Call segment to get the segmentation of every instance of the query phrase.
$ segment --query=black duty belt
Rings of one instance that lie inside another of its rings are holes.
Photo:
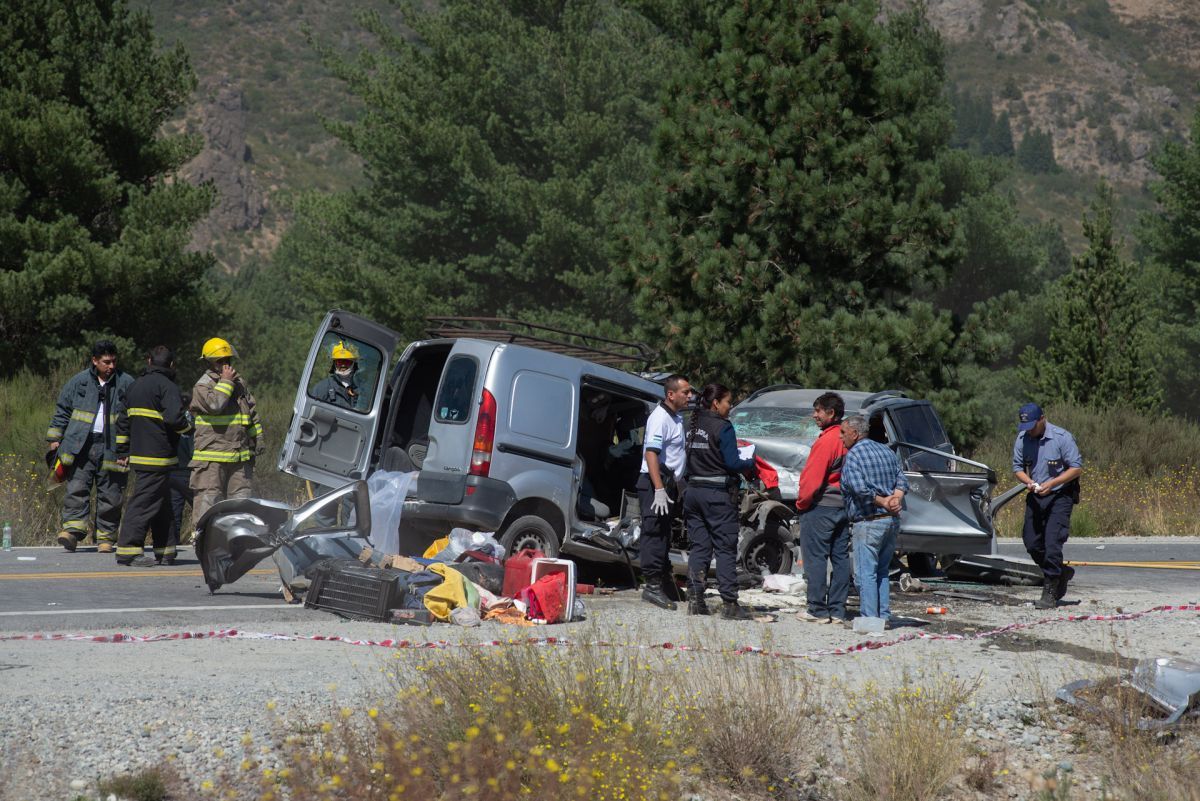
[[[733,485],[738,481],[736,477],[728,476],[687,476],[686,481],[690,484],[696,484],[708,486],[718,486],[723,487]]]

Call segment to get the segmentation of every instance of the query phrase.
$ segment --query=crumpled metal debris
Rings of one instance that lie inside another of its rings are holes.
[[[1147,711],[1159,714],[1152,717],[1143,714],[1137,721],[1137,728],[1147,731],[1159,730],[1176,725],[1186,717],[1200,719],[1200,664],[1185,659],[1161,657],[1139,660],[1130,674],[1116,682],[1117,686],[1127,688],[1140,694],[1146,702]],[[1088,696],[1103,689],[1104,682],[1094,680],[1079,680],[1065,685],[1057,691],[1056,698],[1063,702],[1094,713],[1105,714],[1105,710]]]

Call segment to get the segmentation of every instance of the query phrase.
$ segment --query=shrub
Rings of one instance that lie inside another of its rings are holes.
[[[1084,473],[1081,479],[1082,500],[1073,513],[1072,534],[1082,536],[1200,534],[1200,523],[1193,513],[1191,500],[1200,494],[1200,426],[1182,419],[1145,414],[1131,414],[1126,410],[1105,411],[1064,404],[1046,408],[1047,420],[1072,432],[1084,457]],[[1000,491],[1014,484],[1011,472],[1011,453],[1016,434],[1014,426],[988,437],[975,451],[975,458],[992,466],[1000,478]],[[996,528],[1002,536],[1020,536],[1025,504],[1018,498],[997,515]]]
[[[954,778],[963,773],[968,753],[962,730],[956,719],[958,710],[974,692],[974,686],[949,677],[938,677],[926,687],[914,683],[906,676],[898,688],[885,692],[869,687],[862,699],[852,699],[851,706],[857,714],[855,740],[846,748],[850,771],[846,797],[851,801],[929,801],[938,797]]]
[[[114,796],[127,801],[166,801],[170,796],[168,791],[169,781],[168,776],[158,769],[152,768],[140,772],[121,775],[99,782],[97,788],[102,797]]]
[[[61,387],[79,368],[57,370],[47,377],[24,372],[0,382],[0,497],[0,521],[8,520],[13,524],[16,544],[22,546],[52,544],[57,530],[64,486],[47,483],[48,471],[42,457],[46,451],[45,432],[54,411],[54,405]],[[275,464],[291,416],[294,387],[261,387],[254,385],[254,376],[248,376],[255,393],[266,440],[266,453],[255,466],[254,496],[294,503],[304,495],[304,483],[275,469]],[[180,375],[180,381],[184,389],[190,389],[192,376]],[[184,531],[190,520],[185,514]]]

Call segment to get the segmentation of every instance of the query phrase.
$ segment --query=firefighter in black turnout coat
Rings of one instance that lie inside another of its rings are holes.
[[[750,611],[739,605],[736,577],[736,555],[739,529],[738,510],[739,474],[753,474],[754,461],[739,457],[734,429],[727,418],[732,404],[730,390],[721,384],[708,384],[702,391],[685,440],[687,488],[684,498],[683,513],[689,540],[688,570],[689,592],[689,614],[710,614],[703,599],[709,564],[715,553],[718,587],[723,603],[721,616],[726,619],[743,620],[752,618]]]
[[[158,564],[175,564],[178,534],[172,532],[172,514],[169,483],[170,473],[177,465],[177,448],[179,436],[191,429],[179,389],[175,382],[174,355],[168,347],[159,345],[149,353],[145,373],[131,385],[126,394],[126,410],[118,417],[118,433],[127,436],[128,462],[135,475],[135,488],[126,508],[120,529],[116,558],[118,564],[143,567]],[[142,555],[147,528],[152,532],[155,559]]]

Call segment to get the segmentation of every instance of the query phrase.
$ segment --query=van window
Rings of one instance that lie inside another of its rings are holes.
[[[890,414],[897,431],[898,439],[904,442],[942,451],[951,451],[951,446],[942,425],[930,406],[926,405],[914,405],[891,410]],[[955,462],[925,452],[901,446],[898,451],[906,469],[921,471],[948,471],[954,469]]]
[[[308,378],[307,393],[310,398],[365,415],[371,411],[381,373],[383,357],[381,351],[369,344],[330,330],[323,337],[318,354]]]
[[[472,402],[478,366],[477,360],[468,356],[457,356],[449,361],[444,371],[442,387],[437,399],[435,417],[438,422],[449,423],[465,423],[470,419]]]

